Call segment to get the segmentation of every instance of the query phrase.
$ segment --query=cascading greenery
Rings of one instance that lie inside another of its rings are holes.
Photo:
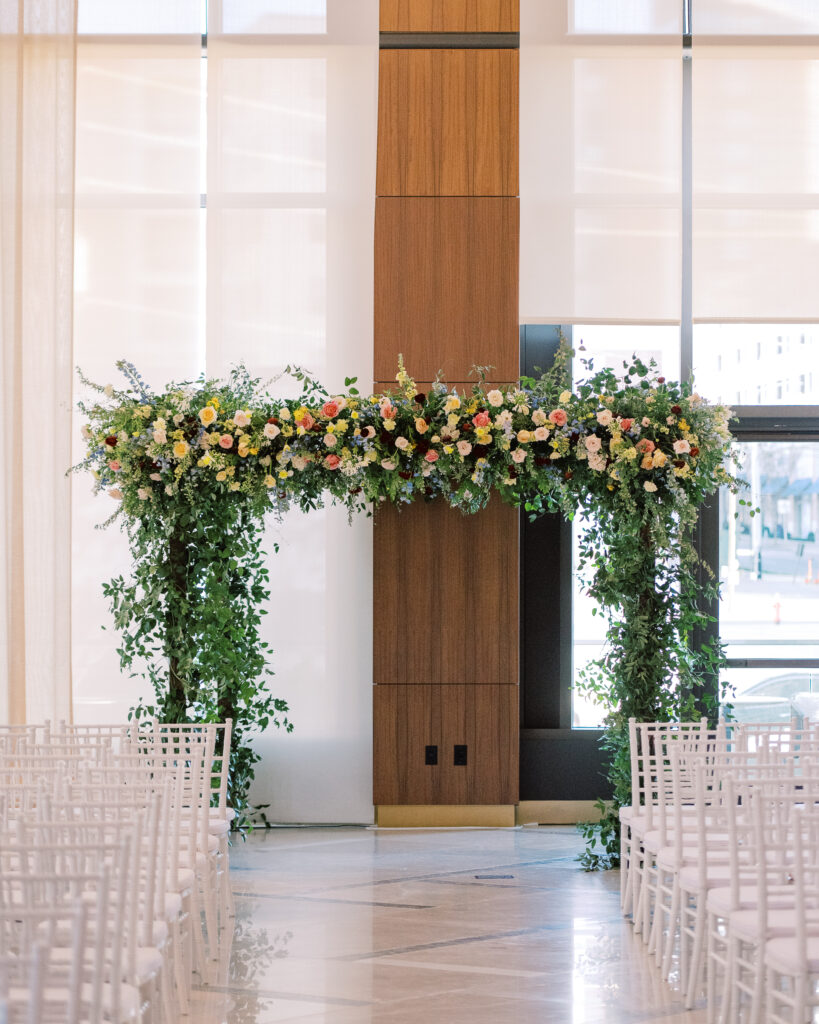
[[[583,674],[578,684],[608,710],[605,744],[611,753],[614,801],[601,823],[587,828],[586,867],[608,866],[617,860],[618,806],[629,799],[627,718],[660,719],[689,714],[693,689],[721,658],[718,645],[692,647],[693,633],[708,622],[688,581],[697,561],[690,537],[699,506],[721,485],[740,486],[725,464],[730,452],[729,409],[711,405],[634,357],[621,377],[606,369],[571,387],[568,371],[570,352],[564,344],[551,371],[508,388],[486,387],[483,374],[468,394],[457,394],[439,380],[424,394],[400,365],[395,390],[363,398],[348,378],[344,394],[332,395],[299,369],[291,371],[303,388],[299,399],[278,400],[240,366],[226,379],[172,385],[155,395],[129,363],[119,363],[129,385],[123,392],[82,380],[101,397],[94,403],[81,403],[88,456],[76,469],[92,471],[96,489],[113,496],[127,528],[133,561],[131,577],[114,579],[105,587],[121,637],[121,667],[152,682],[156,700],[136,707],[133,714],[157,714],[162,720],[235,721],[235,742],[231,751],[231,795],[240,826],[247,822],[247,793],[256,757],[247,741],[251,732],[274,725],[291,730],[285,702],[272,696],[267,686],[269,651],[258,630],[270,593],[263,553],[264,516],[296,505],[306,512],[328,499],[345,505],[351,515],[382,503],[441,499],[469,514],[482,509],[493,493],[536,516],[546,511],[582,512],[589,525],[581,531],[581,564],[590,574],[588,589],[609,619],[606,654]]]

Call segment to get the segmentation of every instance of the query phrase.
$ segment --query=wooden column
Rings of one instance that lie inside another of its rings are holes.
[[[375,385],[378,390],[393,384],[399,352],[422,391],[441,369],[448,384],[468,389],[472,365],[492,366],[491,379],[502,384],[519,375],[518,290],[518,0],[382,0],[375,249]],[[494,499],[485,511],[471,518],[440,504],[378,509],[374,524],[374,800],[379,824],[512,824],[518,796],[518,513]],[[435,748],[438,763],[428,764],[430,748]]]

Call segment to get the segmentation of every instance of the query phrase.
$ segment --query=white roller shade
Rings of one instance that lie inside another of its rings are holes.
[[[808,2],[735,2],[695,0],[693,15],[693,317],[699,321],[804,322],[819,319],[819,291],[815,285],[819,271],[819,34],[819,7]]]
[[[521,0],[521,132],[520,153],[521,225],[520,310],[522,322],[678,322],[680,318],[682,33],[680,0],[656,0],[652,4],[544,3],[540,0]]]

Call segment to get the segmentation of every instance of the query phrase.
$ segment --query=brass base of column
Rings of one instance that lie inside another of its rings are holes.
[[[431,828],[454,827],[513,827],[515,823],[515,805],[376,805],[376,826],[386,828]]]
[[[528,824],[552,825],[557,824],[573,824],[590,821],[598,821],[601,816],[599,808],[595,806],[595,801],[523,801],[517,806],[515,822],[519,825]]]

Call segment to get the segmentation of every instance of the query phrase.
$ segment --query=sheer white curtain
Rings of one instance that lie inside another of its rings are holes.
[[[131,4],[120,27],[111,23],[111,7],[99,0],[80,0],[80,40],[78,87],[77,276],[76,361],[100,381],[109,380],[116,358],[131,358],[154,384],[199,373],[221,375],[240,359],[258,376],[271,379],[289,363],[301,364],[332,388],[341,388],[345,375],[358,375],[366,392],[372,381],[372,264],[377,84],[378,0],[209,2],[206,53],[201,49],[199,5],[192,2],[184,19],[176,5],[174,26],[146,35],[164,12],[137,14]],[[287,821],[371,821],[372,564],[370,522],[360,517],[351,527],[338,509],[269,523],[270,568],[273,596],[264,629],[273,649],[271,689],[291,703],[295,733],[262,735],[254,800],[271,804],[270,818]],[[92,530],[109,511],[79,484],[74,504],[75,560],[84,566],[74,588],[76,717],[87,720],[121,717],[145,686],[119,676],[114,635],[99,628],[109,622],[100,584],[114,572],[128,569],[124,537]],[[291,385],[282,380],[274,387],[284,394]],[[93,546],[99,560],[81,558]]]
[[[0,721],[31,721],[68,716],[71,707],[70,644],[70,485],[64,474],[71,461],[72,352],[71,347],[76,6],[74,0],[4,0],[0,6],[0,350],[1,355],[0,404],[3,471],[0,475],[0,579]]]
[[[681,189],[682,3],[678,0],[609,4],[594,0],[544,3],[540,0],[521,0],[520,159],[521,227],[520,308],[522,322],[581,323],[678,323],[680,318],[681,226]]]

